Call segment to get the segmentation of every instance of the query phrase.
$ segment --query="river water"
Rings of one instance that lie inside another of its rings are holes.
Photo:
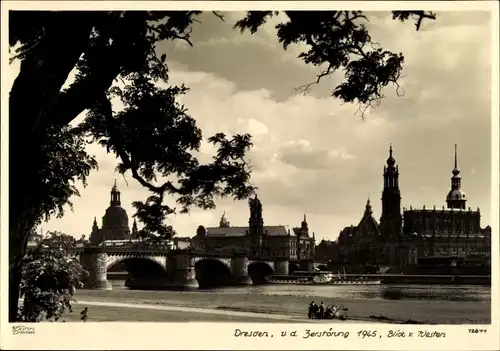
[[[453,285],[377,285],[355,286],[301,285],[260,285],[258,286],[236,287],[222,287],[218,288],[197,290],[200,294],[235,295],[256,295],[279,296],[292,296],[301,297],[314,296],[328,298],[354,300],[419,300],[442,301],[491,301],[491,287],[471,285],[451,286]],[[124,281],[115,280],[111,282],[113,286],[113,290],[128,290],[124,285]],[[157,298],[162,298],[162,291],[156,291]],[[131,289],[130,294],[141,293]],[[167,290],[163,294],[168,295]]]

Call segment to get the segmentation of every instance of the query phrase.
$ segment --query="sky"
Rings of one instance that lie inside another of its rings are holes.
[[[491,213],[491,48],[490,15],[486,12],[437,12],[438,21],[425,21],[417,33],[412,22],[402,23],[392,20],[389,12],[369,13],[370,21],[367,25],[373,39],[387,49],[405,54],[404,72],[400,84],[405,96],[398,96],[394,87],[385,88],[385,99],[376,109],[368,111],[363,119],[356,112],[358,108],[330,97],[330,93],[342,77],[342,73],[325,79],[307,95],[298,94],[295,88],[314,80],[320,69],[305,64],[296,57],[302,48],[296,45],[284,51],[276,39],[275,20],[268,23],[256,35],[244,34],[231,28],[243,13],[224,13],[225,23],[207,12],[193,28],[193,48],[182,42],[165,42],[157,49],[167,54],[171,84],[185,83],[191,90],[181,100],[202,130],[205,139],[218,132],[252,134],[254,146],[248,156],[253,168],[252,181],[262,202],[265,225],[284,225],[299,226],[305,213],[310,229],[317,239],[335,240],[343,227],[359,224],[367,199],[371,200],[375,219],[380,219],[383,169],[391,143],[399,166],[402,206],[440,208],[444,205],[453,166],[454,144],[458,144],[458,160],[461,171],[463,189],[468,196],[467,206],[482,209],[482,227],[490,224]],[[88,150],[97,157],[100,169],[90,175],[86,189],[80,185],[81,197],[72,199],[75,208],[60,219],[52,219],[40,226],[43,231],[58,230],[77,237],[90,234],[94,216],[100,220],[109,204],[111,188],[115,179],[121,191],[122,206],[126,209],[132,225],[132,202],[145,199],[149,194],[134,179],[114,173],[117,160],[98,146],[90,145]],[[248,202],[225,199],[216,201],[217,208],[212,211],[193,210],[189,215],[173,215],[168,221],[182,237],[195,235],[198,225],[217,226],[224,210],[232,225],[247,226],[249,214]],[[212,155],[214,149],[204,144],[201,150],[204,160]],[[10,65],[12,82],[19,70],[19,61]],[[168,203],[174,205],[175,198],[167,198]]]

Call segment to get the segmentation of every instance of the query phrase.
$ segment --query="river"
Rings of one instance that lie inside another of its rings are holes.
[[[417,300],[440,301],[491,301],[491,287],[472,285],[397,285],[369,285],[361,286],[297,285],[275,285],[269,284],[265,285],[240,287],[222,287],[210,289],[205,289],[195,290],[200,294],[235,295],[247,295],[288,296],[305,297],[312,296],[337,299],[356,300]],[[124,285],[124,281],[118,280],[111,281],[114,290],[128,290]],[[169,292],[156,291],[155,294],[160,299]],[[136,290],[130,290],[130,295],[139,294],[142,292]]]

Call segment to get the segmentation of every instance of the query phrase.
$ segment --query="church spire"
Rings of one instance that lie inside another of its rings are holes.
[[[98,231],[99,228],[98,227],[97,220],[96,222],[96,217],[94,217],[93,225],[92,228],[92,232],[94,232]]]
[[[459,175],[460,173],[460,171],[458,167],[457,156],[457,144],[455,144],[454,147],[455,147],[454,160],[454,168],[452,172],[455,177]]]
[[[370,199],[368,196],[367,202],[365,206],[365,210],[364,215],[366,217],[371,216],[373,213],[371,204]]]
[[[454,148],[454,167],[452,171],[453,176],[451,178],[451,189],[446,197],[447,207],[451,209],[455,208],[456,209],[465,209],[466,205],[466,197],[465,193],[461,189],[461,182],[460,171],[458,167],[457,146],[455,143]]]
[[[132,230],[131,237],[135,239],[136,238],[138,237],[138,231],[136,219],[134,218],[133,224],[132,226]]]

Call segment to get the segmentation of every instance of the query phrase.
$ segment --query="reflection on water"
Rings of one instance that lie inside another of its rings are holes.
[[[424,300],[447,301],[489,301],[491,298],[491,291],[490,287],[478,286],[424,285],[399,285],[343,286],[331,286],[323,285],[319,286],[305,285],[259,285],[261,286],[239,287],[224,287],[220,288],[199,290],[200,294],[207,294],[211,293],[224,294],[248,294],[271,295],[294,296],[315,296],[329,298],[354,299],[389,300]],[[113,289],[127,289],[124,285],[124,281],[116,281],[112,281]]]

